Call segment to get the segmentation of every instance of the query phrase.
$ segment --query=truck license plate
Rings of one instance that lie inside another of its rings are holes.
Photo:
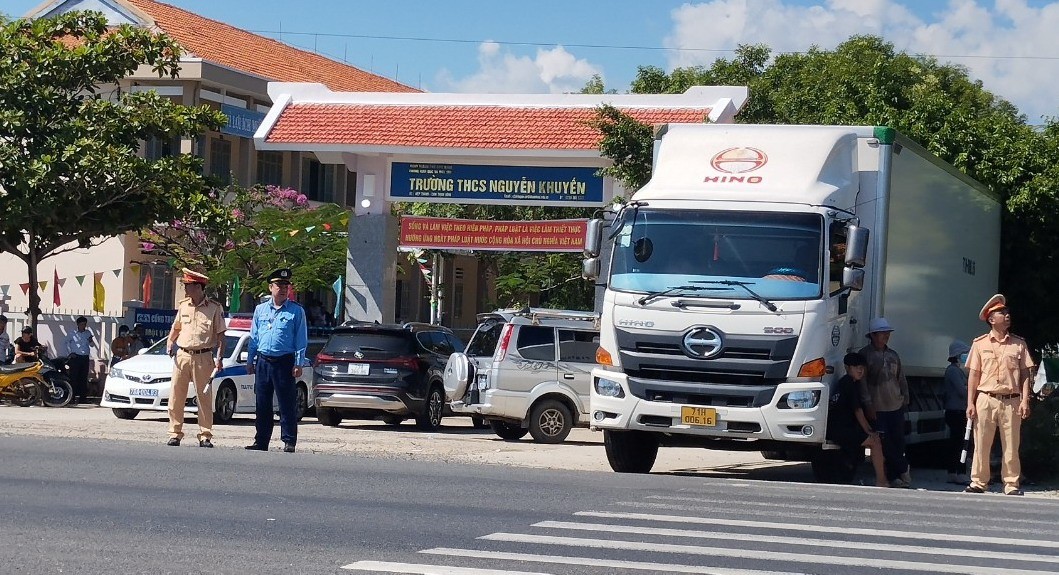
[[[158,389],[145,388],[135,389],[130,389],[130,395],[136,396],[147,397],[158,397]]]
[[[369,375],[369,364],[351,363],[347,365],[347,373],[353,375]]]
[[[717,414],[716,409],[712,408],[689,406],[681,406],[681,423],[687,425],[703,427],[713,427],[717,426]]]

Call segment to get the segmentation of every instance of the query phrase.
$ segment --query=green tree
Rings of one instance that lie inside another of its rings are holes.
[[[139,144],[146,139],[187,137],[221,127],[225,116],[206,107],[183,107],[152,92],[122,93],[117,82],[145,65],[162,77],[178,76],[180,48],[170,37],[127,25],[110,28],[101,13],[75,12],[47,19],[0,22],[0,172],[0,249],[21,259],[27,267],[30,285],[37,284],[37,267],[42,259],[123,233],[138,230],[152,222],[170,220],[178,214],[211,209],[199,159],[189,154],[152,160],[138,156]],[[39,291],[30,289],[30,323],[35,324],[40,311]]]
[[[892,126],[988,187],[1004,201],[1000,287],[1013,302],[1017,329],[1035,345],[1059,341],[1059,306],[1051,305],[1051,294],[1059,283],[1059,270],[1054,257],[1059,232],[1059,127],[1052,119],[1043,131],[1034,130],[1013,105],[989,92],[962,67],[896,51],[893,45],[874,36],[855,36],[831,50],[813,48],[804,53],[772,56],[767,46],[739,46],[733,59],[719,59],[708,67],[680,68],[669,74],[653,66],[640,68],[631,88],[640,93],[679,93],[694,85],[748,85],[751,99],[736,118],[742,123],[881,125]],[[641,131],[627,128],[605,131],[601,151],[616,162],[612,174],[635,190],[650,176],[650,161],[626,152],[650,145]],[[631,119],[601,107],[596,120],[620,126]]]
[[[223,206],[219,210],[154,225],[141,231],[141,241],[150,254],[171,262],[174,267],[188,267],[204,270],[218,286],[231,286],[238,277],[242,293],[258,294],[267,292],[267,274],[277,268],[290,267],[294,274],[296,287],[300,292],[330,287],[336,278],[344,274],[348,235],[346,231],[350,213],[336,204],[311,205],[305,195],[292,189],[273,186],[258,186],[247,188],[233,185],[224,190],[210,192],[209,197]],[[223,302],[229,294],[227,287],[218,287],[216,293]]]

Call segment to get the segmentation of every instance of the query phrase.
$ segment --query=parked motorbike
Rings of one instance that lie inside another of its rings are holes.
[[[31,363],[19,363],[0,367],[0,398],[9,400],[16,405],[23,407],[27,407],[41,401],[45,384],[44,380],[39,371],[44,366],[41,361]]]
[[[40,372],[45,381],[43,401],[46,406],[55,407],[63,407],[69,404],[73,398],[73,389],[69,377],[66,361],[62,359],[55,359],[44,363]]]
[[[35,362],[14,364],[7,366],[0,366],[0,397],[11,400],[15,405],[26,407],[39,402],[48,407],[62,407],[69,404],[73,396],[72,386],[65,376],[49,365],[39,360]]]

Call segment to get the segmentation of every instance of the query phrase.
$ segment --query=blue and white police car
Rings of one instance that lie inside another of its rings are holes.
[[[111,408],[118,419],[133,419],[142,411],[168,412],[174,361],[166,352],[166,339],[163,338],[136,356],[115,364],[107,376],[100,406]],[[214,423],[227,423],[238,413],[254,414],[256,401],[254,376],[247,374],[246,364],[249,341],[250,317],[234,317],[226,320],[225,343],[226,356],[223,361],[223,369],[217,372],[210,387],[213,397]],[[312,389],[312,368],[307,366],[297,384],[298,420],[308,411],[308,398]],[[193,383],[184,402],[186,413],[197,413],[199,409]],[[278,405],[273,397],[274,410],[278,412]]]

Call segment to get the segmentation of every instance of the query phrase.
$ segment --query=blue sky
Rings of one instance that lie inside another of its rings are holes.
[[[532,2],[462,0],[168,0],[176,6],[305,48],[422,89],[437,92],[562,92],[579,90],[593,74],[601,74],[608,88],[625,91],[641,64],[665,68],[709,63],[719,57],[728,57],[739,43],[765,43],[777,51],[803,51],[813,44],[829,49],[854,34],[877,34],[894,43],[899,50],[936,55],[941,60],[965,65],[986,88],[1013,102],[1035,124],[1042,115],[1059,115],[1059,0],[716,0],[701,2],[664,0],[536,0]],[[19,17],[38,5],[40,0],[0,0],[0,11]]]

